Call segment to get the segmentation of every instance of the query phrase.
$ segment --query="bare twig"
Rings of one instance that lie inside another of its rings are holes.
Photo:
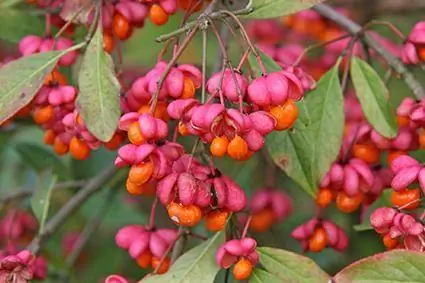
[[[188,228],[181,226],[180,226],[178,234],[181,235],[175,243],[172,252],[171,259],[171,263],[174,263],[183,252],[187,240],[187,236],[188,232],[187,233]]]
[[[169,72],[188,45],[195,35],[199,29],[199,24],[196,24],[194,27],[185,39],[174,56],[173,57],[168,64],[166,68],[163,72],[161,77],[157,83],[157,88],[155,92],[152,97],[151,102],[150,112],[152,113],[155,111],[158,100],[158,96],[164,82]]]
[[[116,189],[111,189],[103,203],[98,209],[96,214],[87,222],[83,230],[79,236],[77,242],[73,246],[72,251],[66,259],[66,263],[69,267],[73,266],[79,257],[85,246],[92,235],[99,227],[107,211],[110,207],[110,205],[114,199],[116,191]]]
[[[363,29],[360,25],[343,15],[339,13],[331,7],[325,4],[318,4],[313,8],[323,16],[331,20],[337,24],[348,32],[353,35],[358,36],[364,40],[368,47],[372,49],[384,59],[400,76],[411,90],[418,100],[425,96],[425,91],[423,87],[416,78],[406,67],[399,59],[392,54],[384,47],[378,42],[367,34],[363,34]]]
[[[206,28],[203,28],[202,31],[202,84],[201,88],[202,88],[201,92],[202,92],[201,98],[201,102],[204,103],[205,102],[206,94],[206,75],[207,69],[206,71],[207,63],[207,34],[208,32]]]
[[[102,186],[118,171],[114,166],[108,168],[95,177],[93,178],[72,197],[45,225],[45,229],[34,238],[27,248],[34,252],[35,254],[38,253],[44,241],[48,239],[58,229],[64,224],[66,219],[76,211],[90,196],[99,191]]]

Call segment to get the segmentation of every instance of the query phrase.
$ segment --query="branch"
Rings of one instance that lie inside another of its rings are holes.
[[[31,250],[34,254],[38,253],[44,241],[46,240],[54,233],[64,224],[66,219],[80,207],[87,199],[101,188],[117,171],[116,167],[114,166],[106,169],[98,175],[92,179],[73,196],[45,225],[45,229],[34,238],[27,248]]]
[[[188,228],[181,226],[180,226],[178,234],[181,235],[175,243],[172,252],[171,259],[171,263],[174,263],[182,253],[184,249],[187,240],[188,230],[189,232]]]
[[[371,10],[372,13],[380,15],[385,14],[402,14],[408,12],[420,12],[425,10],[425,1],[421,0],[410,0],[406,1],[394,0],[377,0],[373,6],[366,7]],[[365,8],[358,5],[358,0],[335,0],[330,3],[340,6],[351,9],[359,8]]]
[[[85,225],[83,230],[79,236],[77,241],[74,245],[70,254],[66,259],[66,263],[69,267],[73,266],[79,257],[85,246],[88,241],[93,233],[98,229],[112,202],[116,194],[117,189],[111,189],[100,208],[98,209],[96,213]]]
[[[425,91],[423,87],[416,78],[406,67],[398,58],[393,55],[378,42],[374,39],[366,34],[363,34],[363,28],[358,24],[350,19],[339,13],[329,6],[325,4],[318,4],[313,8],[323,16],[336,23],[346,31],[354,36],[362,36],[365,43],[385,60],[400,76],[411,90],[417,99],[422,99],[425,95]]]

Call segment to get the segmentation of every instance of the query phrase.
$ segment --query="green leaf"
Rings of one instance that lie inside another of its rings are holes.
[[[42,85],[43,81],[47,74],[51,72],[56,65],[59,58],[68,51],[53,51],[51,52],[41,53],[21,58],[11,62],[0,68],[0,124],[13,115],[20,109],[29,103],[33,98]]]
[[[46,171],[40,175],[37,184],[37,188],[31,200],[31,207],[36,217],[39,222],[39,233],[43,231],[45,223],[47,219],[50,202],[51,193],[54,186],[56,182],[57,178],[51,171]]]
[[[105,142],[111,139],[117,127],[120,116],[119,94],[120,90],[120,85],[115,75],[113,61],[109,54],[104,51],[103,45],[102,27],[100,23],[97,30],[86,51],[80,68],[78,81],[79,81],[80,92],[77,98],[77,103],[79,107],[81,115],[89,131],[95,135],[100,140]]]
[[[1,10],[0,17],[0,39],[12,42],[17,43],[24,37],[28,35],[40,34],[43,30],[43,23],[42,18],[32,15],[23,11],[8,8],[4,5],[13,6],[17,1],[8,0],[0,3]]]
[[[371,66],[366,62],[354,56],[351,61],[351,68],[350,72],[356,93],[362,106],[363,111],[367,119],[373,127],[375,129],[382,135],[388,138],[396,137],[398,129],[394,110],[389,102],[389,92],[381,78]]]
[[[252,273],[249,279],[249,283],[281,283],[282,281],[282,279],[267,271],[259,268],[255,268]]]
[[[325,1],[323,0],[251,0],[250,6],[254,10],[249,14],[243,17],[245,18],[258,19],[273,18],[282,16],[292,14],[297,12],[311,7],[318,3]]]
[[[280,278],[280,282],[289,282],[294,283],[298,282],[303,283],[325,283],[329,282],[329,278],[328,274],[318,267],[312,259],[285,250],[266,247],[261,247],[256,249],[258,250],[260,257],[260,262],[268,272],[277,277]]]
[[[266,142],[267,148],[271,157],[279,168],[280,168],[291,178],[296,182],[309,194],[313,197],[315,197],[317,190],[316,184],[313,180],[312,166],[314,154],[314,149],[312,132],[305,130],[299,130],[296,128],[301,126],[298,120],[295,124],[294,129],[280,132],[274,131],[266,137]]]
[[[209,283],[213,282],[216,275],[220,269],[215,260],[215,254],[219,247],[224,241],[224,232],[218,232],[213,237],[182,255],[171,267],[169,271],[163,275],[157,275],[149,277],[140,281],[144,283],[167,283],[171,282],[176,283]]]
[[[36,171],[40,172],[48,168],[52,168],[54,174],[63,179],[69,176],[69,170],[61,160],[54,153],[39,145],[22,142],[15,145],[16,150],[25,164],[31,167]]]
[[[355,283],[378,282],[382,283],[411,282],[424,282],[425,276],[425,254],[418,252],[403,250],[395,250],[375,255],[358,261],[345,268],[334,277],[334,282],[339,283]]]
[[[318,184],[329,169],[331,165],[337,158],[341,146],[344,124],[343,94],[339,79],[339,67],[340,59],[334,67],[323,76],[318,83],[316,88],[306,96],[305,101],[309,114],[311,122],[307,129],[312,132],[312,139],[314,146],[314,154],[312,170],[314,184]]]
[[[370,215],[371,215],[373,211],[380,207],[392,207],[391,198],[392,189],[384,190],[380,197],[369,206],[363,218],[363,222],[357,225],[353,226],[354,230],[358,231],[358,232],[370,230],[374,230],[373,229],[370,223]]]

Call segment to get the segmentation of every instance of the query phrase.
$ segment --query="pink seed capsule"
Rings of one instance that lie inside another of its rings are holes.
[[[160,0],[159,3],[161,7],[167,14],[174,14],[177,10],[177,1],[173,0]]]
[[[106,278],[104,283],[127,283],[130,282],[123,277],[118,275],[111,275]]]
[[[173,97],[174,98],[179,98],[182,94],[184,87],[184,77],[183,73],[179,70],[175,68],[172,68],[167,76],[167,77],[164,83],[166,87],[169,96]]]
[[[226,206],[230,211],[235,212],[241,211],[241,210],[245,208],[247,201],[246,196],[243,190],[235,183],[229,178],[227,177],[223,177],[225,184],[227,188],[227,201]]]
[[[180,201],[183,205],[188,205],[193,204],[196,198],[197,188],[196,180],[194,179],[192,175],[186,172],[184,172],[179,175],[177,183],[178,189],[178,194]]]
[[[19,42],[19,49],[20,53],[24,56],[27,56],[38,52],[41,45],[43,41],[41,37],[34,35],[29,35],[25,37]]]
[[[158,229],[155,233],[159,236],[169,245],[173,244],[177,238],[178,234],[177,230],[175,229],[163,228],[165,229]]]
[[[391,187],[395,190],[398,191],[403,189],[407,187],[417,179],[419,172],[422,168],[419,166],[412,166],[401,170],[395,175],[391,183]]]
[[[152,232],[150,236],[149,244],[149,248],[152,253],[152,255],[156,257],[157,258],[162,258],[165,253],[167,250],[168,245],[165,240],[156,233],[154,232]]]
[[[149,244],[151,235],[151,232],[146,231],[144,232],[139,234],[132,242],[128,250],[129,254],[133,259],[137,259],[142,254],[149,248]]]
[[[174,198],[174,187],[177,182],[177,181],[179,174],[177,173],[173,173],[160,180],[157,186],[157,196],[161,203],[165,205],[169,204]]]
[[[251,83],[248,87],[247,92],[249,100],[258,105],[262,107],[266,107],[270,106],[271,103],[271,99],[269,93],[268,94],[267,82],[265,77],[260,77],[251,82]]]

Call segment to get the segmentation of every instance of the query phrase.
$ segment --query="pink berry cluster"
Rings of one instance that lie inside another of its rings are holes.
[[[314,218],[294,229],[292,233],[292,237],[300,241],[302,248],[306,251],[319,252],[328,246],[336,250],[341,252],[345,250],[348,246],[348,237],[343,229],[338,226],[331,221]]]
[[[54,39],[50,37],[43,37],[35,35],[28,35],[22,39],[19,43],[19,50],[22,56],[26,56],[31,55],[37,53],[42,53],[55,50],[60,51],[66,50],[73,46],[73,41],[69,39],[61,37],[57,39]],[[62,56],[59,60],[59,65],[63,66],[68,67],[75,63],[78,55],[77,51],[71,51]]]
[[[32,282],[32,280],[42,280],[46,278],[47,262],[43,258],[39,257],[35,258],[35,257],[29,250],[24,250],[17,253],[13,253],[7,254],[2,251],[0,254],[0,282],[14,282],[23,283]]]
[[[212,172],[207,166],[203,166],[195,160],[191,156],[186,154],[174,162],[171,173],[159,182],[157,188],[157,195],[159,199],[164,205],[168,205],[173,202],[182,204],[183,206],[194,205],[201,209],[206,209],[212,207],[227,210],[233,212],[241,211],[246,206],[246,197],[243,190],[234,182],[230,178],[223,175],[218,171]],[[170,215],[171,219],[178,223],[180,222],[179,218]]]
[[[377,209],[371,214],[370,219],[371,226],[375,229],[375,231],[383,236],[383,241],[385,246],[390,249],[397,248],[405,248],[410,250],[421,251],[421,252],[425,250],[425,228],[423,223],[416,216],[405,213],[393,208],[386,207],[382,207]]]
[[[152,266],[155,270],[155,264],[165,256],[170,246],[173,245],[177,238],[178,232],[174,229],[154,229],[138,225],[129,225],[121,228],[117,233],[115,239],[117,245],[121,248],[128,250],[130,256],[135,259],[140,267],[145,268]]]
[[[228,241],[221,245],[216,254],[216,259],[217,265],[222,268],[229,269],[233,264],[233,274],[236,280],[246,280],[251,274],[253,267],[258,263],[259,259],[259,255],[256,250],[257,243],[253,238],[245,237],[240,239],[235,239]]]
[[[291,198],[282,189],[269,187],[257,189],[250,199],[249,208],[251,215],[251,219],[249,225],[249,229],[254,232],[264,232],[270,229],[272,225],[283,221],[293,212],[293,206]],[[243,224],[247,219],[241,216],[240,218]]]
[[[47,261],[41,256],[35,256],[29,251],[23,249],[29,242],[36,232],[37,227],[37,223],[34,217],[29,212],[18,210],[9,210],[8,212],[0,221],[0,282],[10,282],[11,278],[16,280],[12,282],[20,282],[25,283],[31,280],[40,280],[45,279],[47,272]]]
[[[117,132],[109,142],[103,143],[90,133],[79,115],[75,102],[78,94],[78,89],[67,83],[67,78],[60,71],[59,67],[70,67],[75,63],[78,56],[78,51],[71,51],[61,57],[58,62],[58,66],[46,77],[44,84],[30,103],[28,107],[32,109],[33,120],[42,127],[45,132],[44,139],[45,143],[53,146],[53,148],[58,155],[63,155],[69,152],[75,158],[81,160],[86,159],[89,155],[91,150],[96,150],[102,145],[109,149],[116,149],[122,141],[121,135]],[[64,37],[60,37],[56,39],[48,35],[44,37],[34,35],[30,35],[23,38],[19,44],[19,50],[22,56],[26,56],[37,53],[41,53],[54,50],[65,50],[73,46],[73,41]]]
[[[366,193],[372,189],[374,181],[374,177],[371,168],[367,164],[367,163],[359,159],[352,158],[345,164],[340,164],[336,163],[332,165],[330,171],[325,176],[320,185],[322,187],[328,187],[338,191],[341,190],[345,192],[349,197],[353,197],[361,192]]]

